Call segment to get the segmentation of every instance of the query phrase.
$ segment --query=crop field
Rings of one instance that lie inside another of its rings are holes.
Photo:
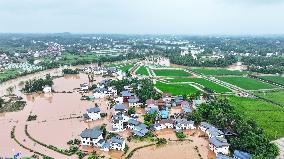
[[[59,61],[60,64],[68,65],[72,64],[70,65],[80,64],[80,61],[85,61],[90,62],[88,63],[95,62],[97,60],[97,56],[93,54],[76,55],[72,54],[64,54],[60,60]]]
[[[157,81],[155,85],[158,89],[162,91],[162,92],[171,93],[174,95],[179,95],[190,94],[198,92],[198,90],[192,86],[188,84],[168,84]]]
[[[229,97],[229,102],[236,107],[236,109],[248,119],[252,119],[252,120],[256,121],[257,125],[261,127],[271,140],[273,140],[279,138],[284,137],[284,108],[275,105],[261,100],[255,99],[236,97]]]
[[[257,93],[258,96],[259,94],[259,96],[267,99],[282,105],[284,106],[284,91],[279,91],[281,92],[271,92],[261,93]]]
[[[266,83],[264,83],[255,79],[250,78],[246,77],[218,77],[218,79],[223,81],[234,85],[247,90],[251,90],[266,89],[270,89],[275,88],[274,86]]]
[[[215,69],[199,68],[193,68],[192,70],[198,73],[206,75],[218,76],[233,75],[237,75],[235,76],[247,74],[244,72],[239,71],[235,71],[224,69]]]
[[[147,70],[145,66],[141,66],[137,69],[136,74],[144,75],[148,76],[149,75]]]
[[[18,76],[19,74],[20,76],[19,70],[17,69],[9,69],[11,70],[6,70],[2,72],[0,72],[0,81],[5,81],[9,79],[12,79]]]
[[[125,64],[127,65],[123,65],[120,67],[118,68],[124,72],[126,72],[130,70],[134,65],[135,64]]]
[[[183,70],[177,70],[167,69],[163,69],[161,70],[153,70],[157,77],[158,76],[191,76],[193,75]]]
[[[232,92],[231,91],[231,90],[227,88],[214,83],[205,79],[201,78],[175,78],[173,79],[167,79],[167,81],[172,82],[191,82],[199,84],[212,90],[218,93]]]
[[[284,77],[278,76],[261,76],[258,78],[260,78],[272,81],[273,82],[284,85]]]

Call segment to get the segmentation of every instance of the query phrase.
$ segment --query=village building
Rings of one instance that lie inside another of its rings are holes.
[[[122,114],[127,112],[127,107],[123,104],[117,104],[114,106],[115,114]]]
[[[226,155],[229,154],[229,144],[225,138],[223,137],[212,137],[214,138],[210,138],[209,141],[210,144],[209,145],[210,150],[211,150],[217,154],[220,154],[218,153]]]
[[[148,130],[146,125],[142,123],[140,123],[140,124],[134,127],[133,132],[134,135],[142,137],[146,135],[146,133],[150,130]]]
[[[196,128],[194,124],[194,121],[189,121],[185,119],[176,119],[174,122],[174,126],[177,132],[178,131],[186,129],[191,130],[193,129],[197,129]]]
[[[83,114],[84,119],[88,121],[92,121],[96,120],[101,119],[101,111],[99,107],[92,107],[94,108],[87,109],[87,113],[85,114]]]
[[[238,159],[251,159],[252,157],[253,156],[249,153],[243,151],[235,150],[233,154],[233,158]]]
[[[119,136],[115,136],[111,138],[109,142],[110,142],[110,149],[118,150],[123,151],[125,147],[125,139]]]
[[[112,131],[115,132],[120,132],[126,130],[126,129],[128,126],[129,117],[122,114],[117,114],[118,115],[114,115],[112,118]]]
[[[48,93],[52,92],[52,87],[47,85],[45,87],[44,85],[43,91],[44,93]]]
[[[87,129],[83,130],[83,131],[80,135],[81,139],[81,143],[82,145],[91,146],[97,146],[98,141],[102,139],[103,139],[102,132],[99,128],[94,128],[92,129]]]
[[[80,90],[86,92],[89,90],[89,87],[87,83],[82,83],[84,84],[80,84]]]

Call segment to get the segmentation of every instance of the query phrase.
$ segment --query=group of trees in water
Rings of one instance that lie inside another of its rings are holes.
[[[263,130],[256,125],[255,121],[249,120],[244,119],[226,99],[215,99],[210,102],[202,105],[197,108],[199,109],[194,110],[192,114],[188,116],[188,120],[194,120],[195,124],[199,124],[202,120],[209,123],[224,131],[228,131],[232,132],[230,136],[226,136],[230,145],[230,150],[240,150],[248,152],[254,155],[255,158],[274,158],[278,155],[279,151],[276,145],[270,142],[269,138],[265,135]]]
[[[62,72],[64,74],[79,74],[79,69],[63,69]]]
[[[41,78],[27,81],[26,80],[24,88],[22,90],[27,93],[37,92],[42,91],[45,86],[51,86],[53,85],[53,81],[51,76],[49,75],[51,74],[47,74],[45,78],[46,79]]]

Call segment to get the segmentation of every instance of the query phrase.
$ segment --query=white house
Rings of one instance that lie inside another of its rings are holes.
[[[94,128],[92,129],[87,129],[83,130],[83,131],[80,135],[81,139],[81,143],[82,145],[91,146],[97,146],[98,141],[102,139],[103,139],[102,132],[99,128]]]
[[[188,121],[185,119],[178,119],[174,121],[174,125],[177,131],[178,130],[189,129],[189,130],[193,129],[197,129],[196,128],[194,125],[194,121]]]
[[[87,83],[82,83],[84,84],[80,84],[80,90],[83,91],[88,91],[89,87]]]
[[[215,151],[215,154],[225,154],[225,155],[229,154],[229,145],[226,139],[222,137],[212,137],[214,138],[210,138],[209,141],[210,144],[209,145],[210,151],[211,149],[214,153]]]
[[[129,117],[122,114],[117,114],[116,116],[115,114],[112,118],[112,131],[115,132],[119,132],[123,131],[127,128],[128,124]]]
[[[125,139],[119,136],[115,136],[111,138],[110,141],[110,147],[111,149],[123,151],[125,147]]]
[[[127,129],[128,128],[132,130],[134,129],[134,127],[139,125],[140,123],[140,122],[132,118],[131,117],[128,121]]]
[[[159,122],[162,126],[163,124],[165,128],[173,128],[174,126],[174,121],[170,119],[163,119]]]
[[[44,85],[43,91],[44,93],[48,93],[52,92],[52,87],[47,85],[45,87]]]
[[[92,120],[97,120],[101,118],[101,113],[100,115],[101,111],[99,107],[92,107],[94,108],[87,109],[87,114],[91,121]]]
[[[93,96],[96,98],[102,98],[106,97],[107,90],[104,88],[97,88],[93,90]]]
[[[141,103],[140,103],[138,98],[136,97],[128,99],[129,108],[130,107],[137,107],[141,105]]]
[[[209,138],[218,137],[224,137],[224,133],[216,128],[212,125],[208,123],[204,122],[201,122],[200,127],[199,125],[200,130],[206,133],[209,137]]]

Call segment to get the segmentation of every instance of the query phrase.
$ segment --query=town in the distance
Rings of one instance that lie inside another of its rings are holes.
[[[65,33],[43,34],[9,34],[1,33],[0,38],[0,158],[51,159],[186,159],[284,159],[284,36],[197,36],[175,35],[130,35],[108,34],[77,34]]]

